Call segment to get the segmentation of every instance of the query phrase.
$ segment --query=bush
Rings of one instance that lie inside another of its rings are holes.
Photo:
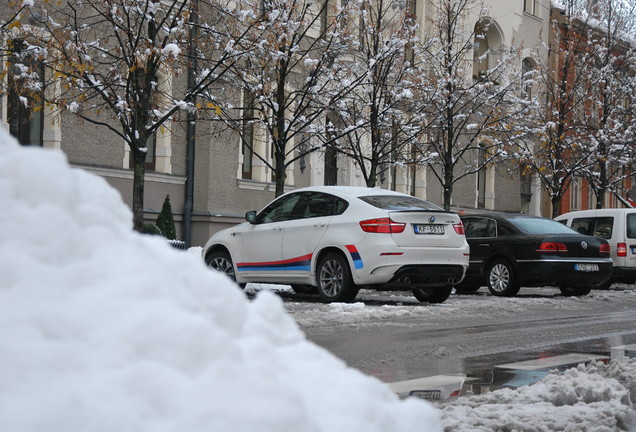
[[[160,229],[157,225],[150,223],[145,223],[143,227],[143,233],[145,234],[158,235],[162,235],[162,233]]]
[[[162,209],[157,219],[156,225],[157,225],[161,232],[167,239],[172,240],[176,240],[176,231],[175,224],[170,202],[169,195],[167,195],[165,199],[163,204]]]

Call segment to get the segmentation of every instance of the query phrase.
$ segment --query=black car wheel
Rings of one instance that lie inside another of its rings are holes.
[[[316,274],[317,290],[322,299],[329,302],[350,302],[354,300],[357,294],[358,290],[353,282],[348,264],[346,260],[341,254],[332,252],[327,254],[319,261]]]
[[[294,292],[298,294],[316,294],[318,291],[316,287],[310,285],[292,284],[291,287]]]
[[[591,292],[592,286],[571,286],[563,285],[558,287],[564,296],[583,296],[587,295]]]
[[[434,288],[416,288],[412,290],[413,294],[419,302],[436,303],[443,303],[450,295],[452,291],[453,287],[449,285],[450,286],[446,286]]]
[[[520,287],[516,281],[514,271],[511,264],[506,260],[500,259],[493,262],[488,268],[486,275],[488,288],[491,293],[496,296],[514,297],[519,291]]]
[[[206,262],[208,266],[216,270],[224,273],[233,280],[236,280],[235,275],[233,264],[230,256],[227,252],[223,251],[216,251],[206,256]]]

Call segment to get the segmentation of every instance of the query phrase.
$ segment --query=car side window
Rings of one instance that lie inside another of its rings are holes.
[[[308,218],[330,216],[342,214],[349,204],[347,202],[335,196],[328,194],[316,192],[313,192],[306,194],[298,209],[300,218]]]
[[[613,223],[614,217],[600,217],[595,219],[595,225],[593,235],[600,238],[609,239],[612,237],[613,229]]]
[[[594,222],[594,218],[576,218],[572,220],[571,228],[581,234],[588,235],[592,235],[593,233]]]
[[[465,231],[466,238],[492,238],[496,237],[496,224],[493,219],[485,218],[467,218],[463,220]]]
[[[511,228],[505,224],[501,223],[498,223],[497,230],[497,236],[499,237],[513,235],[517,233]]]
[[[256,224],[264,223],[279,222],[293,219],[294,209],[303,194],[297,193],[285,196],[275,201],[259,213],[256,220]]]

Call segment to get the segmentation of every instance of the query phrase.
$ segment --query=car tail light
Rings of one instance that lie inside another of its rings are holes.
[[[627,247],[626,243],[618,243],[617,246],[617,256],[622,257],[626,257],[627,255]]]
[[[568,250],[566,245],[562,243],[554,242],[543,242],[537,250],[537,252],[552,252],[556,253],[563,252],[567,252]]]
[[[406,224],[404,223],[399,223],[394,221],[389,218],[380,218],[378,219],[371,219],[362,221],[359,223],[363,231],[371,233],[400,233],[404,231]]]
[[[610,248],[609,244],[605,243],[600,245],[599,251],[601,255],[609,255],[610,253]],[[626,251],[625,252],[626,254]]]
[[[455,224],[453,224],[453,228],[454,228],[457,234],[461,235],[465,235],[465,232],[464,227],[462,222],[460,221],[459,223]]]

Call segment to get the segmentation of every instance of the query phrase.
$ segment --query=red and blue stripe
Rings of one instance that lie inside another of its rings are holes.
[[[364,267],[363,262],[359,253],[357,249],[354,245],[348,245],[344,246],[346,247],[350,254],[352,258],[354,265],[355,270],[356,269],[360,269]]]
[[[264,262],[248,263],[237,263],[237,271],[241,272],[244,271],[310,271],[311,261],[313,255],[311,254],[303,256],[284,260]]]

